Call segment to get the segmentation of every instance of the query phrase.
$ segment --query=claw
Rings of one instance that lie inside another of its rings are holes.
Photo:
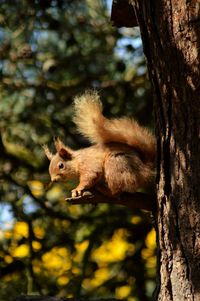
[[[74,198],[82,195],[83,194],[83,190],[81,190],[73,189],[71,193],[72,197]]]

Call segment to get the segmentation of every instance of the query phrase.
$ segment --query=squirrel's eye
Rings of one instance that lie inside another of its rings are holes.
[[[58,162],[58,167],[59,169],[63,169],[64,167],[64,165],[61,161],[59,164]]]

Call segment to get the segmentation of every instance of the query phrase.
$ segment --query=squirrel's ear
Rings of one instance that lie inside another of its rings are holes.
[[[53,159],[53,154],[52,154],[46,144],[45,146],[44,144],[43,148],[46,155],[49,160],[51,161],[52,157]]]
[[[65,160],[71,160],[72,156],[72,152],[70,148],[65,146],[62,141],[58,138],[57,137],[54,141],[55,146],[56,150],[61,158]]]
[[[72,159],[72,155],[67,149],[63,148],[61,148],[58,152],[60,157],[65,160],[71,160]]]

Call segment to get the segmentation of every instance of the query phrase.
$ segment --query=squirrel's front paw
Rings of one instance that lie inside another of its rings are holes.
[[[73,189],[71,192],[72,198],[79,197],[77,196],[82,196],[83,192],[83,190],[77,189]]]

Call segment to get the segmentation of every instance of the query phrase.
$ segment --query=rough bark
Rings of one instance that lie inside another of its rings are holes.
[[[199,183],[200,175],[200,77],[199,63],[200,31],[200,5],[198,1],[172,0],[151,1],[147,0],[134,0],[134,6],[141,31],[144,49],[155,94],[155,112],[158,153],[157,162],[158,174],[157,178],[158,200],[158,214],[157,218],[158,236],[158,243],[160,251],[160,257],[158,261],[160,282],[157,291],[157,300],[164,301],[200,300],[200,187]]]

